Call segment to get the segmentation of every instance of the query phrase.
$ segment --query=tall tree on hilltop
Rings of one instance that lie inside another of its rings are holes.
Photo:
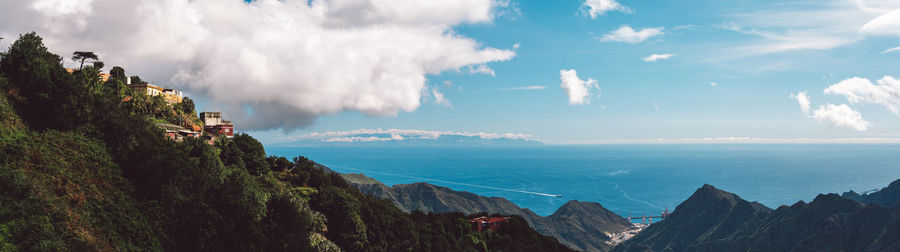
[[[115,66],[111,68],[110,73],[112,79],[116,79],[123,80],[123,82],[126,78],[125,72],[124,68],[123,68],[119,66]]]
[[[91,60],[95,61],[98,60],[98,56],[93,52],[87,51],[77,51],[73,53],[72,60],[75,61],[80,61],[80,69],[83,68],[84,62],[87,60]]]
[[[94,61],[92,65],[95,68],[99,71],[100,70],[105,66],[105,63],[101,61]]]
[[[60,113],[65,97],[71,95],[73,86],[73,77],[66,72],[61,63],[62,58],[50,52],[44,45],[40,36],[33,32],[22,35],[13,43],[5,53],[0,54],[0,72],[7,79],[7,83],[4,87],[9,94],[14,107],[33,129],[44,129],[59,126],[58,119],[65,117]]]

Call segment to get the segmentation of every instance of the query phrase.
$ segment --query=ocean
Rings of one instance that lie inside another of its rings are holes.
[[[671,211],[705,183],[736,194],[749,201],[757,201],[772,208],[801,201],[809,202],[820,193],[839,193],[851,190],[859,192],[882,188],[900,177],[900,145],[881,144],[647,144],[642,145],[543,146],[521,147],[267,147],[268,154],[289,157],[302,155],[342,173],[363,173],[388,185],[424,182],[487,196],[503,197],[540,215],[549,215],[568,200],[597,202],[620,215],[658,214],[667,208]]]

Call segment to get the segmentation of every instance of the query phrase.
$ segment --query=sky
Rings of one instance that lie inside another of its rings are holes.
[[[36,30],[55,53],[66,56],[77,50],[95,50],[107,66],[118,65],[152,83],[184,90],[203,111],[223,111],[239,131],[249,132],[267,144],[310,135],[343,135],[347,132],[457,132],[463,135],[515,136],[555,144],[682,141],[775,142],[832,141],[896,142],[900,134],[900,1],[869,0],[763,1],[692,1],[565,0],[557,1],[469,0],[352,0],[274,1],[152,0],[140,1],[92,0],[0,1],[0,48],[5,48],[20,34]]]

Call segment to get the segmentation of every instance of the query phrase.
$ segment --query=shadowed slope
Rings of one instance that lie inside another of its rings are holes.
[[[631,225],[627,220],[609,211],[597,203],[574,201],[570,201],[563,205],[552,215],[543,218],[528,209],[519,207],[510,201],[500,197],[484,197],[471,193],[425,183],[401,184],[389,187],[375,180],[360,174],[343,174],[343,178],[362,191],[379,198],[389,199],[403,211],[418,211],[439,213],[450,212],[461,212],[466,214],[485,213],[494,213],[516,215],[521,216],[539,232],[556,238],[562,243],[574,249],[589,251],[607,251],[613,247],[607,243],[609,239],[608,233],[615,233],[624,231]]]
[[[736,195],[717,189],[709,185],[704,185],[682,204],[665,220],[649,227],[633,238],[616,247],[614,251],[896,251],[900,250],[900,207],[886,208],[875,205],[865,205],[833,194],[819,195],[810,203],[799,202],[791,206],[783,206],[773,211],[757,203],[745,201]]]

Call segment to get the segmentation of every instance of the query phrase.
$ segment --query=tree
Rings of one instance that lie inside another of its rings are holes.
[[[18,113],[35,129],[44,129],[50,127],[59,126],[58,121],[65,116],[60,114],[62,105],[66,97],[70,96],[73,90],[73,80],[71,75],[66,72],[61,63],[62,58],[50,52],[44,45],[40,36],[33,32],[20,36],[10,47],[7,52],[0,55],[0,73],[7,78],[6,93],[11,94],[10,99]]]
[[[103,68],[105,65],[105,63],[101,61],[94,61],[92,65],[95,68],[99,70]]]
[[[115,66],[111,68],[110,73],[111,76],[109,77],[112,79],[116,79],[124,81],[126,78],[125,71],[122,67],[118,66]]]
[[[84,62],[87,60],[91,60],[95,61],[98,60],[98,56],[93,52],[85,51],[77,51],[73,53],[72,61],[80,61],[80,68],[83,68]]]
[[[186,115],[193,115],[195,110],[195,105],[193,101],[188,97],[183,97],[182,102],[175,105],[176,109],[177,109]]]
[[[131,76],[131,84],[146,84],[148,83],[144,81],[139,77],[140,76],[135,75]]]

